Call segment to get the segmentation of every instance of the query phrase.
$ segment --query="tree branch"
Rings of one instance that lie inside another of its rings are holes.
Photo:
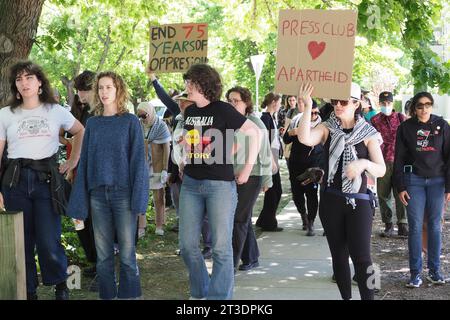
[[[123,47],[120,54],[119,55],[115,63],[115,66],[118,66],[121,62],[126,52],[126,46],[123,46]],[[129,54],[131,51],[130,49]]]
[[[104,38],[100,35],[98,35],[98,37],[104,45],[104,48],[98,65],[96,71],[98,72],[103,66],[105,62],[109,52],[111,41],[111,36],[110,38],[111,32],[111,25],[109,24],[107,29],[107,33],[105,38]]]
[[[267,8],[268,14],[269,12],[270,20],[271,24],[276,28],[274,29],[277,29],[277,25],[274,21],[274,17],[273,17],[271,9],[267,0],[264,0],[265,3]]]

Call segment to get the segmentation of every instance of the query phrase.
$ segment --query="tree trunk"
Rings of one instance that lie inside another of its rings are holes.
[[[9,81],[9,69],[16,61],[27,59],[29,55],[34,42],[34,38],[36,34],[44,0],[1,0],[0,5],[1,18],[0,21],[0,107],[4,107],[10,94]]]
[[[70,79],[65,76],[64,76],[60,78],[62,83],[63,83],[66,88],[67,92],[67,104],[71,106],[72,106],[74,99],[75,95],[74,91],[74,87],[75,81],[74,83],[74,78]]]

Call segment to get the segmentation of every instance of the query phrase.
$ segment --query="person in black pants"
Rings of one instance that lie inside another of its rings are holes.
[[[270,144],[271,144],[272,156],[275,163],[273,168],[275,172],[272,176],[273,185],[265,194],[263,208],[256,222],[256,226],[260,227],[264,231],[281,231],[284,229],[278,226],[276,216],[276,212],[281,199],[282,191],[281,181],[278,162],[279,151],[281,147],[281,143],[279,133],[275,119],[275,115],[279,110],[281,106],[281,96],[271,92],[266,95],[262,104],[261,108],[267,108],[266,112],[262,112],[261,119],[268,131]]]
[[[237,86],[232,88],[227,91],[226,97],[229,103],[240,113],[256,124],[260,131],[262,138],[260,139],[261,143],[256,163],[254,165],[249,178],[247,182],[237,186],[238,200],[237,206],[235,211],[232,243],[233,247],[233,257],[235,270],[247,271],[258,266],[259,252],[255,235],[252,226],[252,220],[253,208],[261,190],[266,192],[272,185],[272,167],[272,157],[266,128],[264,124],[253,112],[253,105],[251,97],[251,92],[246,88]],[[234,172],[237,176],[244,168],[249,148],[249,140],[238,131],[235,136],[238,149],[234,156]],[[242,265],[238,264],[242,259]]]
[[[74,86],[77,91],[77,94],[80,100],[75,100],[71,108],[71,112],[77,120],[79,120],[83,126],[86,126],[87,120],[94,115],[91,111],[91,106],[93,106],[94,94],[93,85],[96,78],[96,73],[88,70],[85,70],[74,79]],[[93,266],[88,267],[83,270],[83,275],[89,277],[96,277],[96,265],[97,257],[91,216],[90,212],[84,222],[84,229],[76,231],[81,245],[85,253],[87,261]],[[94,281],[89,288],[92,291],[97,291],[96,281]],[[76,174],[76,168],[73,173],[73,179]]]
[[[382,139],[380,134],[360,116],[360,104],[361,90],[359,85],[352,83],[350,97],[346,100],[331,100],[334,110],[327,121],[311,129],[311,117],[312,101],[310,95],[314,88],[309,84],[302,85],[299,92],[299,97],[307,104],[297,132],[300,142],[308,146],[314,146],[322,143],[324,147],[324,154],[326,161],[319,211],[320,218],[325,231],[332,258],[333,269],[337,284],[343,299],[351,299],[351,277],[348,259],[350,255],[353,262],[360,295],[363,300],[372,300],[374,296],[375,283],[376,277],[372,264],[370,250],[370,244],[374,206],[374,199],[367,187],[366,171],[375,177],[379,177],[384,175],[386,168],[380,146]]]
[[[317,167],[323,167],[321,159],[322,158],[323,148],[320,144],[316,146],[312,147],[307,146],[299,142],[296,129],[303,114],[299,114],[293,118],[289,127],[283,136],[283,140],[285,144],[292,143],[292,147],[290,156],[288,160],[289,177],[291,185],[292,197],[298,211],[301,215],[303,224],[303,230],[307,230],[307,236],[315,236],[313,225],[317,214],[318,206],[318,183],[310,183],[304,186],[300,182],[297,177],[305,172],[308,168]],[[321,121],[317,104],[313,99],[313,105],[311,114],[312,126],[317,126]],[[304,105],[303,101],[298,101],[299,105]],[[306,210],[305,201],[305,196],[308,210]]]

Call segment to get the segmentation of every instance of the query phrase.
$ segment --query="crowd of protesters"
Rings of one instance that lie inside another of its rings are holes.
[[[383,91],[378,96],[379,114],[373,100],[353,82],[348,99],[328,99],[320,109],[311,84],[301,84],[297,96],[284,97],[274,92],[267,93],[261,106],[264,110],[261,115],[255,112],[250,90],[240,86],[231,87],[225,94],[226,101],[221,100],[224,88],[218,71],[206,64],[195,64],[184,74],[185,92],[171,96],[166,92],[153,73],[148,74],[156,92],[172,116],[172,121],[168,123],[159,118],[151,102],[140,103],[135,116],[128,111],[128,89],[121,76],[111,71],[96,74],[86,70],[75,79],[76,96],[70,110],[58,104],[44,71],[36,64],[26,61],[15,64],[10,72],[11,99],[7,107],[0,110],[0,141],[1,167],[0,208],[24,212],[27,299],[37,299],[38,276],[35,256],[37,252],[43,285],[55,286],[55,299],[70,299],[66,283],[67,258],[61,243],[61,214],[73,218],[81,244],[91,265],[83,274],[96,278],[96,289],[101,299],[139,299],[142,295],[139,268],[136,259],[136,240],[144,234],[150,189],[155,210],[156,235],[164,236],[166,183],[170,186],[171,199],[176,211],[180,254],[188,270],[191,299],[232,299],[235,272],[258,268],[260,255],[252,223],[253,209],[259,194],[264,192],[264,204],[255,225],[265,232],[281,232],[276,216],[282,193],[280,160],[286,158],[292,198],[301,217],[305,236],[315,236],[314,223],[318,213],[331,251],[334,277],[343,299],[351,299],[351,275],[349,261],[351,257],[361,298],[369,300],[375,297],[368,280],[373,274],[370,246],[373,219],[378,200],[384,228],[380,236],[394,237],[394,214],[399,236],[408,238],[410,278],[406,286],[414,288],[422,285],[422,250],[427,252],[428,281],[438,285],[445,282],[440,270],[441,234],[444,203],[450,200],[450,126],[443,118],[432,114],[434,99],[429,92],[419,92],[408,102],[408,115],[395,111],[393,92]],[[67,161],[58,164],[57,155],[61,143],[67,147]],[[115,274],[115,253],[120,261],[119,278]],[[205,259],[212,259],[212,273],[208,274]],[[376,188],[370,188],[369,179],[376,180]]]

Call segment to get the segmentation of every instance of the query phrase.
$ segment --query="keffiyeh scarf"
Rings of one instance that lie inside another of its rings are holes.
[[[154,122],[152,126],[149,129],[147,136],[148,142],[152,142],[156,141],[162,144],[163,143],[168,142],[171,140],[171,136],[167,126],[165,122],[161,119],[158,117],[156,117]]]
[[[333,112],[328,120],[323,124],[330,130],[331,140],[329,152],[329,167],[327,181],[327,185],[330,186],[333,181],[338,168],[341,157],[343,157],[342,176],[342,193],[358,193],[362,183],[362,179],[360,175],[353,180],[348,179],[345,173],[345,168],[349,163],[358,159],[355,146],[366,139],[373,137],[377,138],[381,145],[382,141],[381,135],[369,124],[361,117],[358,118],[352,132],[348,133],[344,132],[340,121]],[[356,203],[354,198],[347,198],[347,203],[351,204],[355,209]]]

